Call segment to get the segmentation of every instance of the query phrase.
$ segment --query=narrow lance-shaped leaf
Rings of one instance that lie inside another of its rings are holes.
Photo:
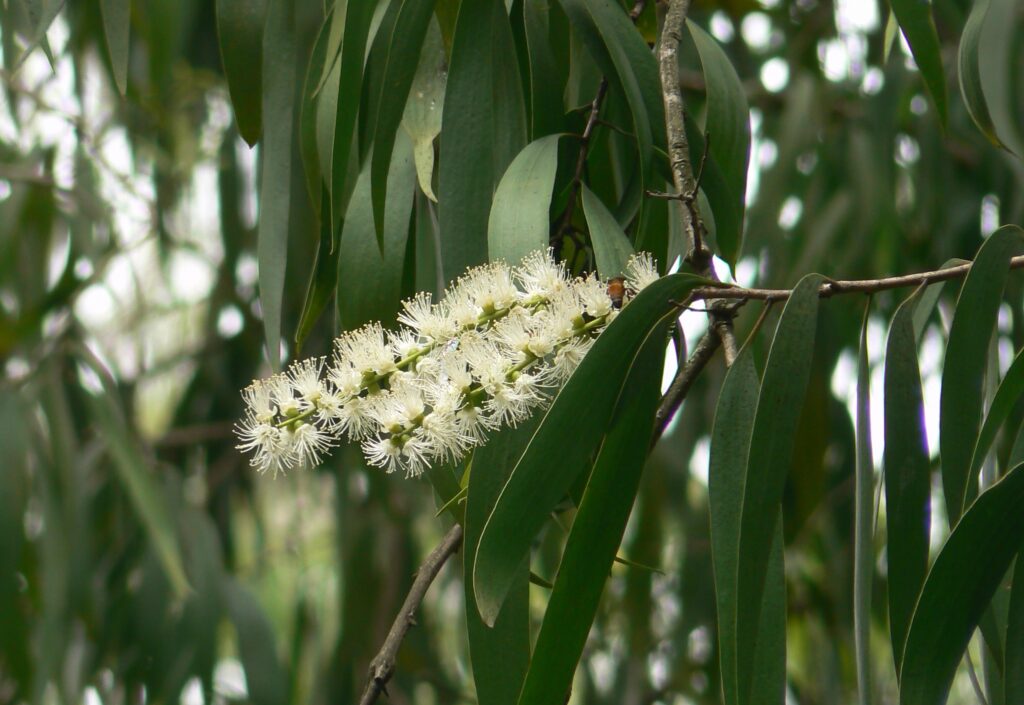
[[[747,170],[750,147],[750,132],[749,109],[744,88],[729,58],[715,40],[697,24],[687,20],[687,25],[699,54],[707,87],[707,108],[706,131],[709,148],[722,172],[731,195],[731,206],[737,214],[736,228],[716,228],[716,239],[719,251],[730,266],[734,266],[740,252],[746,191]],[[701,153],[695,152],[690,155],[696,165],[700,163]]]
[[[979,434],[971,462],[970,476],[975,477],[979,473],[1000,430],[1024,396],[1024,351],[1021,351],[1010,365],[993,398]]]
[[[631,370],[577,511],[562,557],[523,688],[518,700],[520,705],[563,705],[572,685],[573,676],[599,605],[600,599],[635,499],[652,433],[664,353],[668,321],[655,327],[641,349]]]
[[[102,0],[100,4],[105,37],[115,83],[120,94],[124,96],[127,90],[127,76],[129,57],[130,25],[131,4],[129,0]]]
[[[276,651],[274,631],[264,611],[249,591],[233,578],[226,578],[223,585],[223,600],[236,631],[240,658],[245,671],[248,696],[254,705],[276,705],[287,702],[288,679]]]
[[[396,141],[388,173],[388,200],[386,205],[382,248],[377,246],[370,200],[370,163],[365,164],[356,184],[344,222],[340,240],[341,255],[338,261],[338,283],[337,310],[343,328],[351,329],[368,322],[393,320],[399,310],[401,287],[415,186],[415,180],[411,140],[403,132]]]
[[[376,2],[347,2],[343,37],[339,59],[339,71],[337,97],[328,185],[331,197],[330,209],[332,228],[336,231],[340,226],[353,183],[349,177],[349,161],[362,91],[365,54]],[[327,165],[322,163],[322,168],[327,172]]]
[[[887,341],[884,376],[884,451],[883,458],[886,507],[889,623],[894,660],[898,673],[911,617],[927,571],[930,518],[930,489],[929,456],[925,427],[921,385],[913,323],[914,312],[920,294],[918,290],[898,308],[891,325]]]
[[[781,517],[780,509],[783,491],[792,456],[795,434],[809,380],[817,324],[818,290],[823,279],[820,275],[811,274],[802,278],[788,300],[779,322],[769,355],[759,395],[749,450],[741,516],[738,549],[737,609],[737,683],[740,703],[746,703],[752,695],[755,656],[759,647],[759,626],[774,537]]]
[[[403,116],[402,125],[413,140],[417,176],[421,191],[433,201],[437,201],[433,191],[432,180],[434,168],[434,140],[441,132],[442,114],[447,76],[447,60],[438,21],[434,20],[428,26],[417,70]]]
[[[1018,553],[1014,568],[1009,601],[1004,658],[1004,690],[1005,702],[1010,703],[1024,702],[1024,562]]]
[[[564,120],[563,95],[567,76],[565,68],[556,60],[551,44],[551,17],[553,3],[548,0],[526,0],[522,3],[523,23],[529,60],[530,112],[530,137],[534,140],[563,130]]]
[[[529,575],[528,562],[524,559],[515,577],[505,606],[492,628],[485,625],[478,611],[472,579],[465,580],[466,614],[471,661],[479,705],[513,705],[516,701],[530,662]],[[534,416],[516,428],[506,428],[497,433],[483,446],[474,452],[474,465],[483,471],[469,476],[463,553],[464,575],[472,576],[481,531],[503,486],[540,423],[540,417]]]
[[[1017,465],[1001,480],[982,493],[965,513],[940,551],[923,587],[909,631],[901,672],[900,705],[942,705],[946,702],[958,665],[983,612],[991,600],[1024,540],[1024,512],[1019,510],[1024,500],[1024,465]]]
[[[932,4],[913,0],[892,0],[891,7],[908,43],[931,99],[936,108],[941,124],[945,125],[948,120],[948,113],[945,75],[942,63],[940,43],[932,14]]]
[[[718,620],[720,672],[725,705],[736,705],[738,698],[736,659],[737,638],[736,627],[736,590],[739,529],[750,437],[760,384],[749,345],[741,350],[723,381],[716,408],[710,446],[708,482],[711,544]]]
[[[549,241],[550,221],[549,211],[558,163],[558,146],[560,135],[549,135],[527,145],[509,166],[497,187],[489,216],[488,231],[488,254],[490,260],[504,260],[510,263],[517,263],[526,255],[538,249],[546,249]]]
[[[250,146],[254,146],[260,138],[262,127],[262,104],[264,85],[262,75],[264,43],[264,28],[266,24],[268,0],[217,0],[216,5],[217,30],[222,61],[239,133]]]
[[[608,210],[600,200],[585,184],[581,184],[581,191],[584,214],[587,222],[598,271],[601,276],[606,278],[622,275],[628,260],[634,251],[632,245],[613,215]]]
[[[856,401],[855,527],[854,532],[854,622],[855,648],[859,702],[863,705],[869,705],[873,702],[870,641],[871,617],[871,589],[873,578],[874,556],[873,544],[874,470],[871,436],[870,368],[867,333],[870,309],[870,303],[865,310],[860,339]]]
[[[513,578],[537,533],[546,521],[551,510],[565,495],[589,462],[610,419],[625,377],[649,331],[664,317],[674,312],[679,301],[704,280],[691,275],[677,274],[656,281],[641,292],[618,316],[599,337],[574,373],[552,402],[530,444],[518,461],[483,529],[472,576],[480,613],[486,623],[493,623],[504,601]],[[552,465],[551,458],[558,458],[558,463]]]
[[[373,132],[373,149],[371,159],[370,191],[374,223],[378,245],[383,247],[385,202],[387,193],[388,171],[396,138],[416,71],[428,26],[433,14],[434,0],[403,0],[388,42],[386,60],[376,115],[372,116]]]
[[[989,342],[995,328],[1004,285],[1008,277],[1010,258],[1024,247],[1024,231],[1015,226],[1004,226],[991,235],[981,247],[962,287],[951,326],[943,369],[940,405],[940,449],[943,486],[950,526],[954,525],[963,510],[969,491],[976,491],[977,478],[970,475],[971,457],[978,435],[983,403],[983,385]]]
[[[265,45],[265,63],[263,69],[263,111],[268,126],[263,137],[258,242],[257,251],[260,297],[269,360],[273,369],[280,369],[281,312],[284,287],[289,227],[293,113],[292,106],[294,75],[295,44],[294,7],[286,0],[270,0]]]
[[[493,114],[493,66],[479,57],[491,55],[491,38],[487,32],[481,32],[479,28],[491,26],[493,12],[504,12],[504,5],[498,0],[460,3],[453,42],[445,97],[440,145],[438,183],[441,256],[445,282],[449,281],[469,267],[487,261],[487,223],[493,192],[494,175]]]

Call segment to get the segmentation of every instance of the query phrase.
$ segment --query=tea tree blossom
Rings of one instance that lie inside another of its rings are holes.
[[[369,465],[417,476],[433,464],[458,461],[496,430],[521,423],[549,401],[554,391],[570,377],[602,329],[619,313],[604,283],[593,275],[575,279],[544,250],[528,254],[517,268],[498,262],[472,268],[450,286],[444,298],[436,303],[424,292],[404,302],[398,317],[401,329],[388,332],[377,322],[345,333],[336,340],[331,362],[321,357],[293,363],[287,372],[254,382],[241,393],[247,410],[236,428],[240,450],[251,454],[250,464],[262,472],[281,472],[293,468],[318,464],[333,446],[345,439],[359,443]],[[626,269],[627,300],[659,277],[650,254],[632,256]]]

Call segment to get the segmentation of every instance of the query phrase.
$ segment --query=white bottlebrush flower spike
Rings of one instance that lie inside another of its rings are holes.
[[[458,461],[473,448],[486,442],[488,432],[521,423],[550,399],[554,391],[570,377],[601,331],[619,312],[604,282],[593,276],[574,278],[544,250],[530,254],[515,268],[499,262],[475,267],[453,283],[439,303],[423,292],[405,302],[397,321],[404,327],[393,333],[375,322],[339,336],[330,364],[322,356],[293,363],[287,372],[256,381],[242,392],[247,411],[236,427],[239,449],[251,454],[250,462],[258,471],[282,472],[292,468],[315,465],[341,440],[358,441],[368,462],[387,471],[418,475],[433,464]],[[659,278],[652,256],[642,253],[631,257],[626,267],[627,303],[629,298]]]

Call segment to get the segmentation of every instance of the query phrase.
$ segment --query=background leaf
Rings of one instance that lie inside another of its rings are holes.
[[[960,659],[981,616],[1007,571],[1024,538],[1024,513],[1017,511],[1024,498],[1024,466],[1017,466],[1002,480],[983,492],[965,513],[939,553],[925,583],[911,623],[901,672],[900,705],[937,704],[945,703]]]
[[[633,253],[633,248],[629,240],[613,216],[604,205],[585,184],[581,184],[581,191],[584,214],[586,218],[599,274],[604,278],[619,276],[625,273],[625,268],[629,258]]]
[[[216,5],[217,26],[220,50],[239,133],[250,146],[254,146],[260,137],[262,130],[263,91],[270,87],[263,82],[264,29],[268,18],[267,12],[271,0],[217,0]],[[114,60],[113,47],[111,53],[116,78],[118,62]],[[125,59],[127,61],[127,41],[124,41]],[[274,51],[279,50],[276,44],[267,46]],[[113,1],[104,0],[104,9]],[[124,0],[117,1],[128,6]]]
[[[914,58],[939,117],[940,123],[944,126],[948,121],[948,114],[945,73],[943,69],[940,45],[932,13],[932,5],[912,0],[892,0],[891,8],[910,47]]]
[[[127,91],[127,78],[129,58],[130,24],[130,17],[131,11],[130,0],[101,0],[100,4],[108,53],[116,85],[123,97]]]
[[[549,211],[558,163],[558,146],[560,135],[549,135],[527,145],[509,166],[497,187],[489,216],[488,229],[488,252],[490,261],[503,260],[509,263],[517,263],[526,255],[538,249],[546,249],[549,241],[550,220]]]

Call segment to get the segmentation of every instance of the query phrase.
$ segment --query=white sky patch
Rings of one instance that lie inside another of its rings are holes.
[[[780,210],[778,218],[778,226],[784,230],[792,230],[799,222],[803,213],[803,205],[801,200],[795,196],[789,196],[784,202]]]
[[[773,57],[763,64],[759,74],[761,82],[768,91],[772,93],[778,93],[785,89],[789,82],[789,67],[788,62],[779,57]]]
[[[755,52],[762,52],[770,48],[772,29],[771,18],[767,14],[760,12],[751,12],[744,17],[741,24],[741,33],[745,43]]]
[[[1000,227],[1000,199],[994,194],[985,194],[981,201],[980,212],[980,230],[982,238],[987,238]]]
[[[719,41],[723,43],[728,43],[735,37],[735,28],[731,20],[725,12],[719,10],[714,12],[711,17],[709,23],[710,33]]]
[[[690,459],[689,468],[691,477],[706,487],[708,486],[709,471],[710,439],[708,436],[703,436],[696,441]]]
[[[884,78],[884,73],[880,67],[871,67],[866,70],[861,83],[860,90],[866,95],[875,95],[883,89],[885,81]]]

